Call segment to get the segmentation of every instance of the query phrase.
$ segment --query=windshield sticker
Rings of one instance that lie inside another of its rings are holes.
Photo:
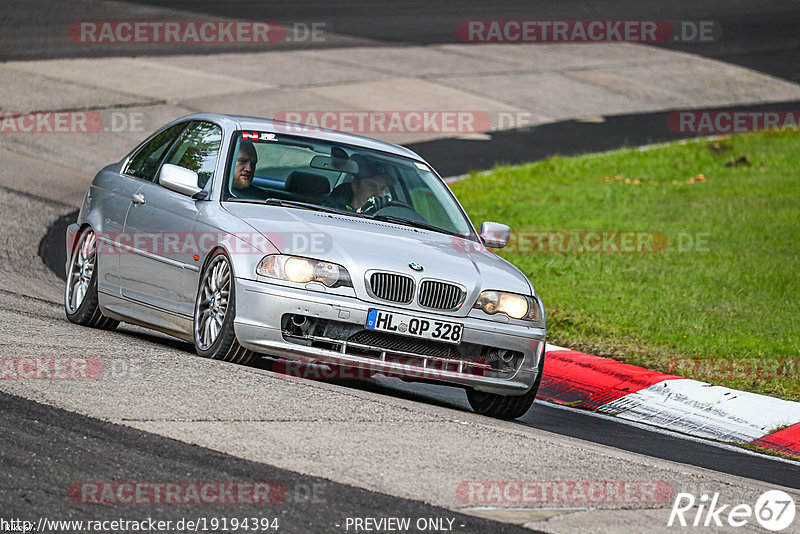
[[[277,140],[276,134],[265,132],[242,132],[242,140],[265,141],[273,141]]]

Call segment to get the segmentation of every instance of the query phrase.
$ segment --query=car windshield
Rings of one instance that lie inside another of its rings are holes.
[[[470,224],[448,187],[426,164],[414,160],[354,146],[268,132],[245,131],[234,133],[230,169],[223,190],[223,201],[257,201],[306,209],[335,210],[358,217],[369,217],[466,237],[474,237]]]

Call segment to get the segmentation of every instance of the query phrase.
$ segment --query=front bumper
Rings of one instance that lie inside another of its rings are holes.
[[[476,375],[456,364],[453,368],[431,368],[430,362],[436,359],[416,352],[416,358],[399,363],[391,357],[396,351],[386,349],[377,357],[366,357],[363,351],[352,353],[348,345],[358,346],[345,340],[337,341],[337,350],[290,341],[284,328],[286,315],[299,315],[337,323],[346,323],[355,328],[365,326],[369,309],[374,308],[408,314],[405,309],[388,305],[366,302],[353,298],[322,292],[276,285],[244,279],[236,279],[236,317],[234,325],[236,336],[241,345],[251,350],[268,355],[300,361],[346,365],[380,373],[466,386],[485,392],[507,395],[522,395],[530,389],[537,377],[540,360],[544,355],[545,337],[544,329],[465,317],[456,317],[431,313],[416,313],[421,317],[463,324],[462,344],[472,344],[500,348],[521,353],[518,366],[510,376],[502,378]]]

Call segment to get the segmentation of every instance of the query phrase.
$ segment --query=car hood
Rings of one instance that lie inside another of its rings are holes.
[[[464,286],[467,291],[467,298],[476,298],[481,290],[491,289],[530,294],[532,288],[526,277],[515,267],[476,242],[438,232],[363,218],[302,209],[248,204],[230,204],[225,207],[272,242],[277,249],[283,253],[330,261],[344,266],[350,274],[359,297],[365,297],[364,278],[367,271],[376,270],[396,272],[408,275],[420,281],[426,278],[451,281]],[[409,266],[413,263],[422,266],[422,271],[415,271]]]

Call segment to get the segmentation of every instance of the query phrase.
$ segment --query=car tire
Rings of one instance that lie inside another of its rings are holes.
[[[76,324],[107,330],[113,330],[118,326],[119,321],[104,316],[99,308],[97,286],[97,242],[96,235],[91,228],[86,228],[79,233],[75,245],[71,251],[70,262],[66,275],[65,298],[64,302],[66,315],[69,321]]]
[[[543,354],[538,366],[538,373],[533,385],[525,394],[517,396],[502,395],[482,392],[469,388],[465,391],[470,405],[476,413],[500,419],[516,419],[527,413],[534,401],[542,379],[545,359]]]
[[[213,253],[202,273],[195,302],[193,329],[194,344],[197,354],[204,357],[245,365],[253,359],[254,353],[239,344],[234,331],[235,307],[235,292],[232,265],[225,253],[219,250]]]

